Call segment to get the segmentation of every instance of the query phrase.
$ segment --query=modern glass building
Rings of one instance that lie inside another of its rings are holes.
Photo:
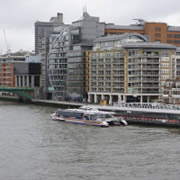
[[[104,24],[99,23],[99,18],[90,16],[87,12],[83,12],[83,16],[80,20],[76,21],[69,25],[63,25],[56,28],[54,33],[50,37],[50,48],[48,58],[48,73],[51,84],[54,89],[54,99],[63,99],[67,100],[68,99],[77,98],[81,99],[87,96],[85,90],[85,77],[86,73],[85,68],[86,54],[86,50],[90,50],[92,48],[94,39],[103,35],[104,35]]]

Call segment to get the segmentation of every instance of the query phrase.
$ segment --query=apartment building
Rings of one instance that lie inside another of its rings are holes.
[[[105,34],[107,35],[129,33],[138,33],[143,35],[148,36],[151,42],[155,42],[157,41],[163,43],[168,43],[177,46],[177,47],[180,46],[180,26],[171,26],[166,23],[156,22],[147,22],[141,19],[137,19],[138,23],[126,26],[124,25],[106,24],[105,29]]]
[[[148,38],[140,34],[134,33],[126,33],[121,35],[120,35],[97,38],[94,42],[93,50],[89,52],[89,79],[88,102],[99,103],[101,99],[105,99],[109,104],[113,104],[115,102],[153,102],[162,101],[162,96],[163,92],[164,84],[167,79],[175,78],[175,61],[176,47],[172,45],[155,42],[148,42]]]

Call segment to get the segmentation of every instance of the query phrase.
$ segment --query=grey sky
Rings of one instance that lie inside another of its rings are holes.
[[[5,35],[4,37],[3,28],[6,34],[8,45],[13,52],[21,49],[30,51],[34,50],[34,24],[37,20],[42,21],[49,21],[50,17],[56,16],[57,12],[60,12],[64,14],[64,23],[70,23],[78,19],[82,16],[83,6],[86,5],[88,13],[93,16],[97,16],[100,17],[100,21],[109,23],[112,22],[116,24],[126,25],[134,23],[133,19],[137,18],[141,18],[148,21],[155,22],[165,22],[169,24],[169,25],[180,26],[180,13],[179,9],[180,5],[180,0],[150,0],[152,1],[144,0],[79,0],[32,0],[28,1],[24,0],[0,0],[0,54],[4,53],[6,50]]]

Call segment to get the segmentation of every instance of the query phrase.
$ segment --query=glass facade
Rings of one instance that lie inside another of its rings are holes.
[[[93,41],[96,37],[104,35],[104,25],[99,22],[99,18],[95,17],[91,17],[87,12],[84,12],[82,19],[74,22],[70,25],[63,25],[57,29],[57,33],[51,34],[50,39],[50,48],[48,59],[48,71],[49,77],[52,87],[54,87],[54,96],[56,99],[60,97],[69,99],[76,97],[83,98],[88,95],[86,95],[85,81],[87,72],[86,69],[86,51],[92,49]]]
[[[67,54],[69,47],[70,40],[69,39],[69,28],[68,26],[66,27],[62,27],[62,28],[58,36],[54,37],[53,35],[50,40],[51,42],[51,44],[50,49],[48,57],[48,74],[51,85],[54,87],[54,94],[56,98],[60,96],[67,96]]]

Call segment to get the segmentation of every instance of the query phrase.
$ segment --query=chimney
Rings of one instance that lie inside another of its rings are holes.
[[[57,13],[57,21],[63,23],[63,13]]]
[[[63,13],[57,13],[57,17],[52,17],[50,18],[50,22],[59,23],[63,24]]]

